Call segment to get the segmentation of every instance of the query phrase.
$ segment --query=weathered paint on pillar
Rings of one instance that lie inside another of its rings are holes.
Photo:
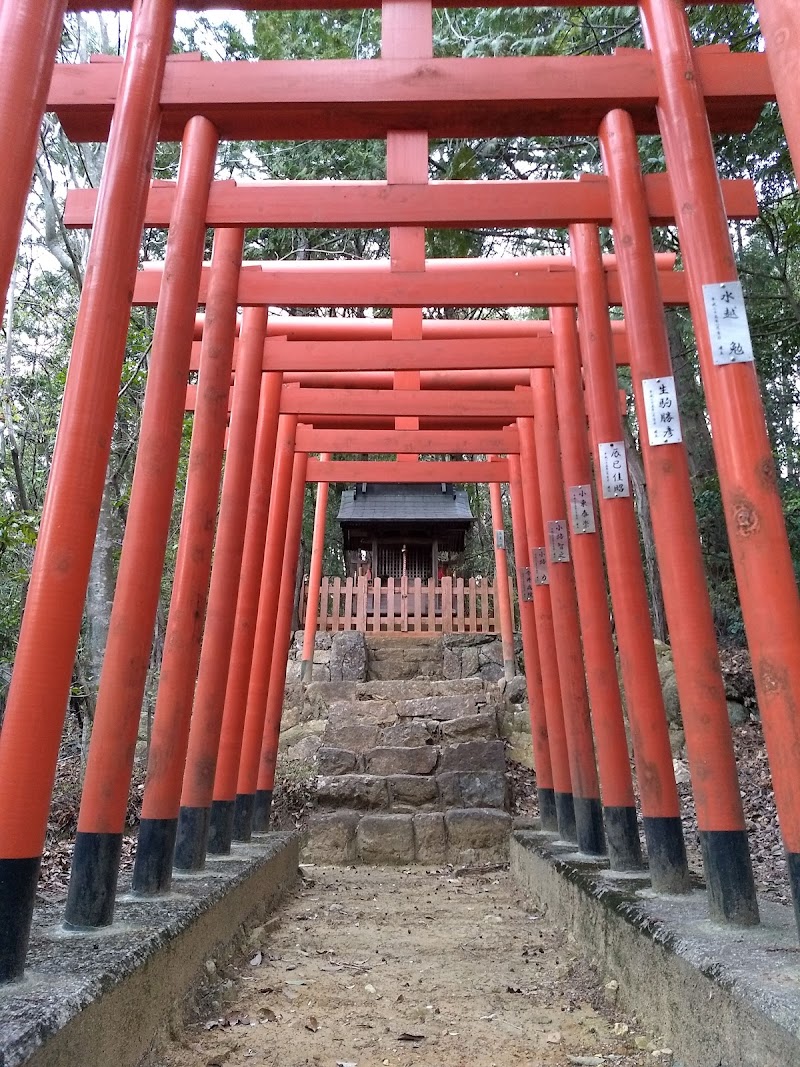
[[[322,575],[329,484],[321,481],[317,486],[311,560],[307,593],[301,668],[301,680],[307,682],[312,680],[315,643],[319,614],[319,601]],[[331,453],[321,453],[320,460],[331,460]]]
[[[519,455],[509,455],[510,483],[510,506],[515,549],[518,601],[523,647],[523,656],[530,717],[533,760],[536,777],[539,812],[543,829],[555,832],[558,828],[542,681],[533,595],[533,588],[523,494],[520,460]]]
[[[164,285],[154,327],[135,469],[88,755],[65,915],[68,925],[91,927],[109,924],[113,920],[114,902],[131,777],[171,519],[182,437],[185,396],[206,229],[204,221],[218,144],[216,129],[204,118],[196,117],[186,127],[179,173],[175,211],[168,235]]]
[[[206,326],[198,383],[198,399],[194,420],[177,557],[149,750],[141,820],[132,882],[133,890],[142,894],[163,893],[169,889],[192,704],[204,629],[228,412],[228,403],[244,232],[240,228],[219,229],[215,236]]]
[[[159,102],[166,56],[171,44],[175,10],[172,0],[142,0],[124,61],[106,160],[48,487],[0,740],[0,982],[22,974],[59,745],[64,721],[112,435],[148,186],[160,116]],[[20,93],[30,92],[24,82],[14,83]],[[5,3],[2,12],[11,12],[13,5]]]
[[[494,546],[495,572],[495,594],[498,600],[505,679],[509,680],[516,676],[515,664],[513,620],[509,591],[507,551],[505,545],[505,533],[500,484],[492,481],[489,486]]]
[[[602,156],[610,180],[615,244],[618,250],[625,313],[631,344],[631,369],[659,571],[662,586],[704,860],[711,918],[749,926],[758,922],[758,910],[724,686],[695,513],[686,449],[682,437],[667,334],[653,255],[653,247],[636,136],[629,114],[616,110],[608,115],[600,130]]]

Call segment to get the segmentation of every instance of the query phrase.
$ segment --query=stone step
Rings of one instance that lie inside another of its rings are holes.
[[[500,735],[497,712],[493,708],[445,721],[432,720],[416,717],[396,718],[394,722],[365,721],[354,714],[338,713],[326,721],[323,739],[324,744],[358,753],[380,747],[404,747],[413,748],[438,744],[455,744],[468,741],[498,739]],[[382,711],[378,719],[385,718]]]
[[[496,698],[497,692],[496,686],[486,684],[480,677],[449,680],[421,679],[406,679],[399,686],[396,680],[378,680],[356,683],[355,699],[395,699],[399,697],[404,699],[430,697],[445,695],[455,696],[460,695],[472,695],[479,699],[484,695],[487,700]]]
[[[512,824],[511,815],[494,809],[459,808],[441,812],[366,814],[352,810],[316,814],[310,817],[302,858],[307,862],[338,864],[345,863],[406,864],[413,862],[467,864],[506,861],[508,854],[508,842]]]

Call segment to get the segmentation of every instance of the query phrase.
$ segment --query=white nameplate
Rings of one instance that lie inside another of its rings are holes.
[[[740,282],[727,282],[703,285],[703,291],[706,315],[712,349],[713,362],[717,365],[723,365],[753,361],[754,357],[742,287]]]
[[[590,484],[569,487],[570,510],[573,535],[596,533],[596,524],[593,501],[592,488]]]
[[[682,442],[682,435],[674,379],[671,375],[659,378],[643,379],[642,384],[649,445],[656,446]]]
[[[598,447],[603,496],[606,499],[630,497],[630,489],[624,441],[599,443]]]

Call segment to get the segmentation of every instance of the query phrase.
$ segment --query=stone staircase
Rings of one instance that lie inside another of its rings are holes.
[[[441,637],[392,638],[367,635],[365,681],[314,682],[305,687],[304,700],[312,702],[317,722],[325,721],[317,756],[316,810],[310,818],[304,856],[310,862],[341,863],[439,863],[472,864],[506,859],[511,825],[505,769],[505,745],[498,730],[498,714],[503,704],[502,687],[482,676],[444,679],[446,644]]]

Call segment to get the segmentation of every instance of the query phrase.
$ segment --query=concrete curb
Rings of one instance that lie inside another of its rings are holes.
[[[37,911],[25,979],[0,989],[0,1067],[71,1067],[88,1064],[134,1067],[145,1056],[159,1032],[182,1017],[185,998],[200,980],[206,959],[224,951],[244,925],[254,925],[270,912],[295,881],[298,867],[299,844],[296,835],[284,833],[256,834],[251,845],[234,845],[231,857],[209,857],[205,871],[174,878],[172,894],[146,900],[121,893],[113,926],[102,930],[73,932],[62,929],[62,905],[46,905]]]
[[[550,919],[570,930],[586,955],[619,984],[619,1003],[659,1035],[686,1067],[786,1067],[800,1063],[800,960],[792,909],[761,901],[761,926],[747,929],[718,926],[708,921],[705,894],[700,888],[685,896],[654,895],[646,878],[614,877],[600,864],[554,843],[554,835],[524,830],[513,833],[511,843],[511,870],[516,880],[546,911]]]

